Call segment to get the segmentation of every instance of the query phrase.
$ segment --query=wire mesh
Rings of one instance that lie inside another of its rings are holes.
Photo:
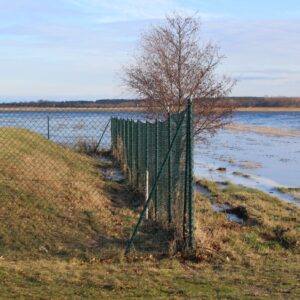
[[[154,187],[152,199],[145,206],[140,218],[142,219],[146,209],[149,209],[149,213],[152,219],[165,229],[170,230],[174,233],[176,240],[184,244],[188,242],[189,246],[193,246],[193,203],[192,179],[193,175],[192,158],[192,128],[191,123],[192,119],[191,103],[185,111],[171,115],[164,121],[156,120],[153,122],[144,122],[127,119],[112,118],[111,122],[112,146],[112,153],[120,163],[130,182],[137,190],[143,193],[148,185],[150,189]],[[130,244],[136,233],[134,232]],[[137,227],[141,224],[139,220]],[[149,176],[145,176],[148,172]]]
[[[187,125],[188,119],[187,111],[173,115],[166,120],[149,121],[148,116],[143,110],[125,109],[63,109],[58,108],[28,109],[15,107],[10,109],[0,108],[0,197],[6,197],[5,193],[35,195],[40,199],[54,199],[58,202],[62,199],[75,199],[79,202],[103,198],[103,192],[99,187],[99,172],[97,161],[100,157],[99,152],[113,149],[114,155],[121,164],[130,184],[140,192],[144,192],[146,179],[145,169],[149,171],[149,189],[155,185],[156,179],[176,132],[177,136],[154,193],[149,210],[150,217],[166,228],[176,230],[176,236],[181,240],[184,236],[183,227],[184,199],[188,199],[184,189],[186,178]],[[177,126],[182,120],[182,126]]]
[[[99,187],[101,170],[99,168],[100,152],[111,149],[111,126],[110,121],[111,117],[128,117],[134,119],[145,119],[145,112],[131,109],[126,110],[117,108],[109,109],[63,109],[59,108],[27,109],[15,107],[6,109],[0,109],[0,191],[0,198],[6,199],[6,193],[10,192],[14,198],[18,192],[36,196],[42,199],[75,199],[79,202],[88,202],[92,199],[103,199],[103,192]]]

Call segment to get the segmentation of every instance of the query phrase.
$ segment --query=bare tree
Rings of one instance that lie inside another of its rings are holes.
[[[205,44],[200,41],[200,23],[196,17],[184,17],[177,14],[166,17],[166,22],[162,25],[152,27],[150,31],[142,35],[139,46],[139,53],[132,64],[124,68],[125,73],[124,80],[126,85],[144,99],[148,112],[166,114],[170,112],[181,112],[186,106],[186,99],[190,97],[194,98],[195,126],[195,133],[201,138],[205,138],[227,123],[229,117],[234,109],[233,105],[223,98],[230,93],[235,82],[229,77],[217,75],[216,70],[224,58],[219,52],[219,46],[211,42]]]

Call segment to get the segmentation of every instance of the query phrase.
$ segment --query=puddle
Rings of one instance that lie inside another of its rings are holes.
[[[103,167],[99,167],[104,177],[108,180],[113,181],[119,183],[123,183],[126,181],[126,177],[123,174],[121,170],[113,165],[113,162],[111,158],[102,156],[97,156],[97,160],[101,161],[99,162],[110,164],[110,165]]]
[[[219,190],[222,191],[226,190],[228,186],[229,185],[225,182],[216,182],[216,184]]]
[[[219,204],[216,203],[212,204],[212,207],[215,212],[220,212],[225,214],[229,220],[240,224],[244,224],[246,219],[247,219],[247,214],[246,209],[242,207],[238,207],[234,208],[227,204]]]
[[[300,200],[298,200],[291,195],[287,194],[288,193],[283,193],[274,188],[270,190],[269,193],[279,198],[280,198],[289,203],[295,204],[296,206],[300,207]]]
[[[232,184],[243,186],[243,187],[257,189],[276,197],[286,202],[291,203],[299,207],[300,207],[300,201],[296,199],[291,195],[279,192],[275,187],[281,186],[285,187],[286,186],[272,179],[258,175],[253,172],[248,172],[246,174],[233,167],[227,172],[219,172],[215,171],[216,168],[212,164],[195,163],[196,175],[198,175],[201,169],[201,178],[207,178],[217,183],[220,190],[224,190],[225,186],[220,186],[220,183],[228,181],[234,183]],[[243,174],[248,176],[239,176]]]
[[[113,167],[105,167],[101,168],[100,166],[100,169],[102,172],[104,176],[107,180],[110,180],[118,183],[122,183],[125,182],[126,179],[122,172],[118,169]]]
[[[97,159],[98,160],[103,163],[112,163],[112,160],[108,157],[102,156],[98,156],[96,157]]]
[[[197,183],[194,183],[194,187],[195,191],[207,197],[210,197],[211,195],[210,191],[206,188]]]
[[[224,213],[227,217],[228,219],[232,221],[243,225],[247,217],[247,213],[245,208],[241,207],[234,208],[227,204],[222,204],[212,203],[212,205],[213,211],[218,212]],[[209,198],[211,198],[211,194],[208,189],[204,187],[199,184],[195,183],[194,185],[195,191]],[[227,184],[223,182],[217,182],[216,184],[220,190],[224,190],[227,188]]]

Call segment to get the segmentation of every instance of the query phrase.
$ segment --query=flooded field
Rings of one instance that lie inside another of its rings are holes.
[[[212,138],[209,144],[205,144],[197,143],[195,149],[195,171],[196,175],[216,181],[230,181],[237,184],[241,184],[248,187],[257,188],[277,196],[287,201],[291,202],[300,203],[292,194],[278,191],[278,187],[300,187],[300,112],[240,112],[235,115],[234,120],[234,124],[225,129],[220,131],[216,136]]]
[[[249,187],[257,188],[277,196],[287,201],[299,204],[300,200],[292,193],[285,193],[276,189],[279,187],[300,188],[300,112],[236,112],[233,118],[233,123],[210,140],[209,144],[195,143],[195,175],[217,181],[229,181]],[[110,147],[110,132],[109,125],[103,137],[102,135],[111,117],[133,118],[143,119],[145,115],[141,112],[111,111],[65,111],[0,111],[0,127],[18,127],[33,130],[56,142],[73,145],[82,139],[98,143],[102,137],[101,146]]]

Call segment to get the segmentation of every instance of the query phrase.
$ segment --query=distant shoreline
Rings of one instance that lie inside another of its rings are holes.
[[[297,112],[299,111],[300,113],[300,107],[241,107],[243,108],[239,108],[235,111],[240,111],[245,112],[249,111],[250,112]]]
[[[67,110],[76,111],[84,110],[87,111],[142,111],[144,107],[0,107],[0,111],[69,111]],[[300,112],[300,107],[243,107],[236,109],[236,111],[243,112]]]
[[[78,111],[82,110],[87,111],[142,111],[143,109],[144,108],[134,107],[0,107],[0,111]]]

